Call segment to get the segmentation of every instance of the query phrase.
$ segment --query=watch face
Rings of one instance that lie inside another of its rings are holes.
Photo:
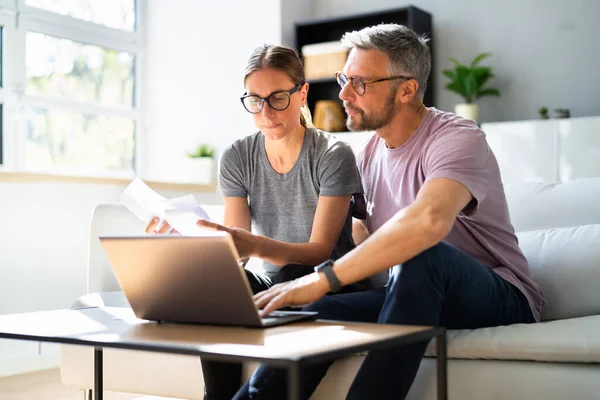
[[[333,265],[333,260],[328,260],[315,267],[315,271],[319,271],[326,267]]]

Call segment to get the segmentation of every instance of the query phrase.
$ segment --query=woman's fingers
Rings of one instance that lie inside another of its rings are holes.
[[[153,217],[145,229],[145,233],[155,233],[155,230],[160,220],[158,217]]]
[[[174,230],[165,220],[160,226],[160,221],[161,221],[159,217],[154,217],[149,223],[145,229],[145,233],[149,234],[156,233],[170,233],[174,231]]]
[[[214,230],[221,231],[230,232],[229,228],[220,224],[206,220],[201,219],[197,221],[197,226],[198,226]]]

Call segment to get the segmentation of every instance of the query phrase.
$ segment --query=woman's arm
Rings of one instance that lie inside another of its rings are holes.
[[[308,243],[289,243],[254,234],[241,227],[241,222],[246,221],[250,225],[250,215],[249,208],[246,202],[247,214],[247,220],[241,217],[243,207],[239,206],[239,212],[233,212],[229,215],[227,209],[225,223],[238,221],[240,226],[225,226],[202,220],[198,221],[198,225],[213,229],[229,232],[234,240],[239,254],[241,258],[252,257],[260,258],[276,265],[297,264],[316,265],[326,260],[332,254],[343,227],[349,211],[351,195],[345,196],[320,196],[317,203],[310,239]]]
[[[366,222],[366,220],[360,219],[355,219],[354,217],[353,222],[352,236],[354,241],[357,246],[364,242],[370,235]]]
[[[330,257],[334,249],[348,215],[351,196],[320,196],[317,203],[310,239],[308,243],[287,243],[262,236],[258,237],[255,256],[277,265],[295,264],[318,265]]]
[[[224,197],[224,225],[243,229],[251,232],[251,216],[247,198],[237,197]]]

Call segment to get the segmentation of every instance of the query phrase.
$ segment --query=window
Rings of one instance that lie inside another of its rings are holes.
[[[129,31],[134,31],[135,27],[135,0],[26,0],[25,5],[68,16],[85,21],[103,25],[107,27]]]
[[[3,133],[4,129],[3,116],[4,111],[3,106],[3,94],[4,94],[2,89],[3,85],[3,62],[2,58],[4,50],[3,41],[3,29],[0,25],[0,167],[3,163],[3,153],[4,155],[3,146]]]
[[[57,173],[131,177],[137,173],[139,133],[142,125],[142,106],[138,73],[141,69],[140,56],[143,40],[139,22],[142,14],[139,6],[144,0],[18,0],[15,15],[14,35],[6,36],[4,41],[15,50],[4,54],[4,60],[13,72],[10,85],[6,85],[11,111],[4,115],[5,124],[10,127],[1,138],[6,153],[15,153],[4,158],[4,169]]]

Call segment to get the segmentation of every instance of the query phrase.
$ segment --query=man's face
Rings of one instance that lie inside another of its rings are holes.
[[[350,81],[340,92],[339,97],[343,102],[347,117],[346,124],[351,131],[372,131],[380,129],[386,126],[398,112],[396,101],[397,83],[393,81],[384,81],[366,85],[364,94],[359,96]],[[370,50],[352,49],[342,72],[349,78],[359,78],[365,81],[389,77],[389,59],[387,55],[377,50]]]

